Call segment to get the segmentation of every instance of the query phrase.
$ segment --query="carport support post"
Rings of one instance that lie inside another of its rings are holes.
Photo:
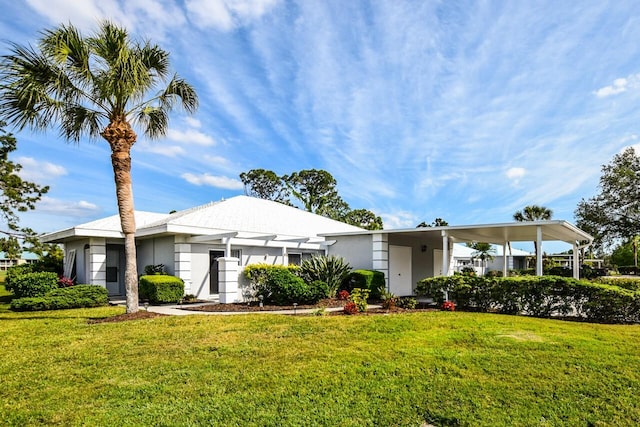
[[[543,269],[542,246],[542,228],[539,224],[536,228],[536,243],[537,241],[536,250],[536,276],[543,276]]]
[[[508,259],[507,250],[508,242],[504,242],[503,247],[503,277],[507,277],[508,269]]]
[[[443,241],[442,246],[443,244],[442,255],[442,276],[448,276],[449,258],[449,241],[448,236],[446,230],[441,231]]]
[[[580,268],[579,267],[579,250],[577,242],[573,242],[573,276],[575,279],[579,279]]]

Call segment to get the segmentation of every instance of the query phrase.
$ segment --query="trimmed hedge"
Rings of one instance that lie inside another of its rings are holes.
[[[597,283],[616,286],[626,289],[634,291],[640,291],[640,278],[629,278],[607,277],[600,277],[596,279]]]
[[[55,289],[44,296],[38,297],[29,297],[13,299],[11,303],[10,308],[15,311],[37,311],[91,307],[104,306],[108,304],[107,290],[101,286],[91,285],[78,285],[70,287]]]
[[[45,295],[51,291],[58,288],[58,275],[53,272],[23,272],[28,270],[28,268],[19,268],[18,270],[10,269],[5,280],[5,288],[13,293],[16,298],[35,297],[40,297]]]
[[[565,316],[570,315],[580,317],[590,321],[608,323],[640,323],[640,292],[616,286],[557,276],[532,276],[497,278],[489,278],[455,275],[451,276],[428,278],[419,282],[416,291],[419,295],[430,297],[440,304],[444,301],[444,293],[448,291],[449,300],[455,301],[459,308],[482,311],[493,311],[509,314],[524,314],[538,317]]]
[[[154,304],[171,303],[176,303],[180,301],[184,295],[184,284],[183,280],[177,277],[168,275],[142,275],[139,280],[139,293],[141,299],[148,299],[150,303]]]
[[[369,290],[369,295],[371,299],[379,300],[386,285],[385,280],[384,273],[376,270],[354,270],[343,280],[341,288],[350,292],[355,288],[365,289]]]

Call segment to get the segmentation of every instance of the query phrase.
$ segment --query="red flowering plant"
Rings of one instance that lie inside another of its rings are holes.
[[[58,286],[61,287],[70,287],[74,285],[73,279],[64,276],[60,276],[58,280]]]
[[[358,313],[358,310],[357,304],[351,301],[346,303],[343,309],[344,313],[350,315]]]
[[[349,292],[346,290],[341,290],[338,294],[338,298],[341,300],[348,300],[350,296]]]
[[[451,301],[444,301],[442,305],[442,309],[446,311],[455,311],[456,304]]]

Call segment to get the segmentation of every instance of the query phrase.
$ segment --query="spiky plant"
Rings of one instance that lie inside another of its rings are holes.
[[[342,282],[352,269],[349,264],[344,258],[335,256],[314,255],[309,259],[304,260],[301,265],[299,274],[307,284],[317,280],[326,283],[328,288],[330,298],[334,298]]]

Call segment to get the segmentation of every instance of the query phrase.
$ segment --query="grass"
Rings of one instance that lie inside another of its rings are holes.
[[[372,425],[420,425],[426,421],[434,425],[546,426],[631,425],[640,424],[640,326],[599,325],[486,314],[437,312],[386,316],[302,317],[267,315],[165,317],[121,323],[88,324],[86,320],[123,313],[121,308],[81,309],[39,313],[13,313],[7,310],[8,297],[0,295],[0,339],[3,344],[0,360],[0,425],[258,425],[262,426],[301,425],[367,426]]]

